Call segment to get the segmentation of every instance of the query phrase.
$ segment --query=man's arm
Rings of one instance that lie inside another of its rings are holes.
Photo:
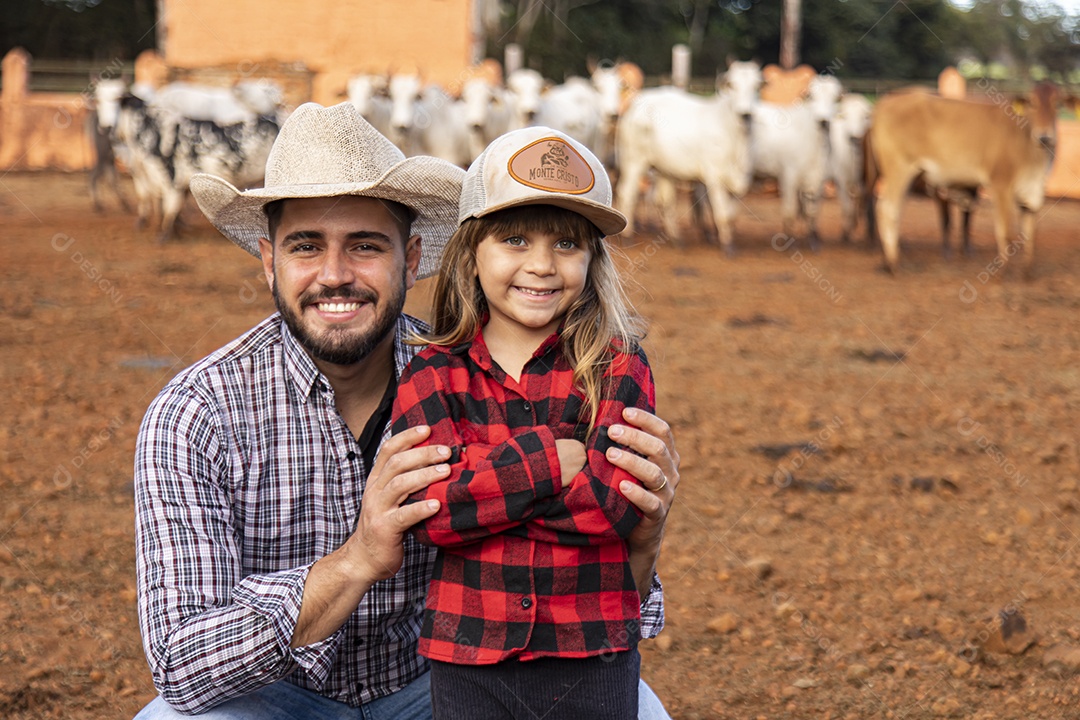
[[[312,565],[244,575],[227,481],[232,468],[216,410],[190,389],[169,387],[151,405],[139,433],[135,459],[136,531],[140,629],[155,685],[165,701],[181,712],[200,712],[282,678],[301,664],[313,678],[328,672],[338,649],[331,636],[354,609],[371,583],[392,573],[402,562],[402,532],[428,510],[421,504],[397,514],[394,502],[439,474],[437,454],[434,449],[422,449],[391,460],[386,452],[370,496],[365,494],[361,521],[348,549],[320,568],[307,588]],[[351,606],[340,619],[333,614],[339,606],[328,597],[339,590]],[[397,440],[399,452],[427,436],[414,430],[415,437]],[[292,643],[310,638],[307,646]]]
[[[430,517],[438,511],[440,504],[436,499],[405,505],[408,496],[449,475],[449,467],[444,462],[449,456],[449,449],[441,445],[413,447],[428,438],[431,429],[421,425],[392,436],[381,448],[365,488],[359,521],[353,534],[340,548],[316,562],[309,571],[291,644],[294,649],[320,641],[336,632],[356,609],[364,595],[375,582],[392,577],[402,566],[404,535],[413,525]]]
[[[608,448],[607,455],[609,460],[638,479],[641,484],[625,481],[619,486],[623,495],[643,513],[643,517],[627,540],[630,553],[629,560],[643,603],[643,625],[646,620],[646,609],[651,607],[658,625],[654,630],[658,632],[663,623],[662,591],[654,571],[661,547],[667,515],[671,508],[680,479],[679,468],[680,461],[670,426],[657,416],[634,408],[627,408],[622,415],[626,425],[613,425],[609,431],[609,437],[635,452],[627,452],[619,448]]]

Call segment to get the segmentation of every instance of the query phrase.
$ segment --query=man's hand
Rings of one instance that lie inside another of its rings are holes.
[[[622,417],[629,425],[612,425],[608,433],[612,439],[635,452],[629,452],[616,448],[609,448],[606,455],[609,461],[628,472],[639,480],[640,484],[625,481],[619,485],[623,495],[643,513],[643,517],[627,539],[632,569],[640,593],[644,597],[649,590],[656,561],[659,555],[667,515],[671,507],[679,481],[679,460],[670,426],[657,416],[635,408],[626,408]]]
[[[341,547],[316,562],[309,571],[291,644],[297,648],[328,638],[348,619],[370,587],[377,581],[392,577],[401,567],[404,559],[404,534],[415,524],[435,514],[440,507],[437,500],[404,505],[410,494],[448,476],[450,450],[445,446],[413,447],[430,435],[430,428],[420,427],[398,433],[384,443],[369,475],[363,496],[361,510],[355,531]]]
[[[403,547],[404,535],[413,525],[434,515],[440,509],[438,500],[404,504],[410,495],[449,475],[450,469],[445,461],[450,457],[450,449],[444,446],[413,447],[430,435],[429,427],[421,426],[394,435],[382,446],[369,475],[363,496],[360,516],[355,531],[344,547],[350,554],[360,576],[374,582],[392,577],[401,567],[404,555]]]

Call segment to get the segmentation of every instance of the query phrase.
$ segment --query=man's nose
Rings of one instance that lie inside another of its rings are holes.
[[[351,283],[355,278],[348,256],[344,249],[328,248],[324,255],[323,262],[319,270],[318,279],[319,283],[327,287],[337,287]]]

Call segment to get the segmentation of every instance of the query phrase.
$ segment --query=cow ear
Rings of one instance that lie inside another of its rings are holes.
[[[766,83],[771,83],[778,79],[782,72],[779,66],[771,64],[764,67],[761,72],[763,81]]]
[[[586,65],[589,75],[595,73],[599,66],[596,59],[594,55],[589,54],[586,59]]]

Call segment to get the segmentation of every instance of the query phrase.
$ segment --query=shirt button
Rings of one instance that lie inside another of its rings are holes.
[[[523,409],[526,411],[531,411],[531,405],[530,403],[526,401],[523,405]]]
[[[353,451],[349,451],[347,455],[347,460],[351,461],[355,460],[357,454]]]
[[[525,609],[531,608],[532,602],[531,598],[526,597],[521,600],[521,606]]]

